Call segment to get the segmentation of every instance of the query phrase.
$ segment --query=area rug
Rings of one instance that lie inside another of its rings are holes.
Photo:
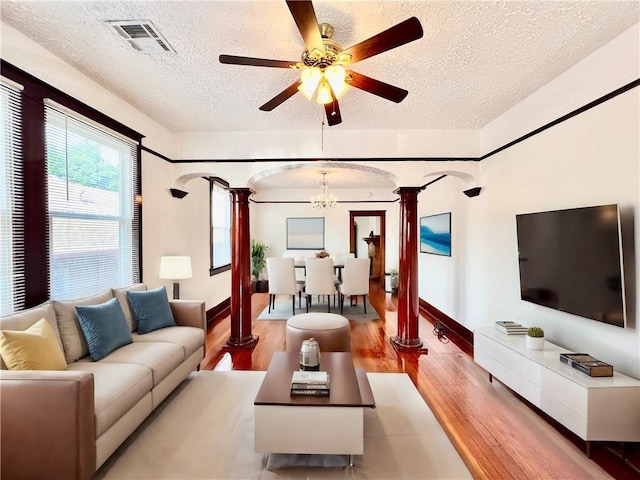
[[[254,452],[253,417],[253,401],[266,372],[240,371],[200,371],[184,382],[107,461],[97,473],[94,479],[162,479],[181,480],[196,479],[219,480],[228,479],[247,480],[287,479],[292,480],[333,479],[375,479],[379,480],[424,479],[471,479],[471,475],[435,418],[406,374],[392,373],[368,373],[377,408],[364,410],[364,455],[354,457],[355,467],[330,466],[333,459],[323,459],[318,463],[313,456],[294,460],[297,467],[290,467],[291,458]]]
[[[367,314],[364,313],[364,307],[362,301],[362,297],[358,297],[358,303],[353,306],[350,305],[349,298],[345,298],[345,303],[342,315],[352,321],[369,321],[381,319],[374,307],[367,301]],[[283,296],[276,299],[275,308],[272,308],[270,314],[268,307],[263,310],[256,320],[286,320],[292,316],[292,304],[291,299]],[[313,301],[308,312],[318,312],[323,313],[327,312],[327,305],[326,300],[320,303]],[[306,299],[302,298],[301,308],[299,308],[298,300],[296,297],[296,314],[306,313]],[[340,309],[338,303],[334,306],[332,299],[331,306],[331,313],[340,314]]]

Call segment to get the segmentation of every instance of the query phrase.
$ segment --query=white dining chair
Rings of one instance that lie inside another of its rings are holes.
[[[327,303],[329,313],[331,306],[331,297],[337,294],[333,260],[328,257],[324,258],[306,258],[306,267],[305,292],[307,302],[307,313],[311,302],[312,295],[325,296],[329,297]]]
[[[337,253],[330,256],[334,262],[334,266],[337,271],[336,273],[339,281],[343,280],[342,279],[342,270],[344,266],[345,260],[347,258],[355,258],[355,253]]]
[[[296,281],[294,258],[276,257],[269,257],[267,260],[267,272],[269,283],[269,303],[268,312],[270,313],[272,307],[275,308],[276,295],[292,295],[292,311],[295,316],[295,297],[298,293],[299,301],[299,308],[301,308],[301,293],[303,285]]]
[[[366,315],[366,298],[369,292],[369,278],[370,258],[346,258],[342,276],[342,282],[338,287],[339,293],[340,313],[343,314],[344,302],[345,296],[350,296],[351,305],[354,306],[353,299],[357,300],[357,296],[362,295],[363,297],[364,312]]]
[[[286,251],[281,255],[286,258],[293,258],[295,263],[295,271],[296,281],[301,284],[302,288],[304,287],[305,273],[304,262],[305,264],[305,259],[304,255],[298,252],[294,251]]]
[[[355,258],[355,254],[350,252],[348,253],[337,253],[330,256],[334,259],[334,264],[339,265],[337,264],[343,265],[346,258]]]

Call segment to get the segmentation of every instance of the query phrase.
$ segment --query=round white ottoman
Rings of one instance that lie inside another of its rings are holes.
[[[286,350],[290,352],[299,352],[303,341],[310,338],[317,340],[319,344],[320,351],[346,352],[350,352],[350,325],[348,320],[344,317],[340,315],[328,313],[305,313],[290,317],[287,321],[286,334]]]

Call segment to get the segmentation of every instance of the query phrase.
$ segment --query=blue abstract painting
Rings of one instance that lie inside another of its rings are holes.
[[[451,212],[439,214],[420,218],[420,252],[424,253],[428,253],[446,256],[451,256]]]

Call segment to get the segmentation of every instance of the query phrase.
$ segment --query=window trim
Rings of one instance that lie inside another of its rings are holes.
[[[213,224],[212,220],[213,214],[213,205],[212,198],[214,183],[228,190],[230,186],[228,182],[219,177],[211,176],[213,177],[208,177],[209,183],[209,215],[210,229],[209,227],[210,237],[209,247],[210,253],[210,266],[209,273],[211,277],[217,274],[231,270],[231,263],[222,266],[214,267],[213,248]],[[231,200],[230,202],[230,208],[231,206]]]

